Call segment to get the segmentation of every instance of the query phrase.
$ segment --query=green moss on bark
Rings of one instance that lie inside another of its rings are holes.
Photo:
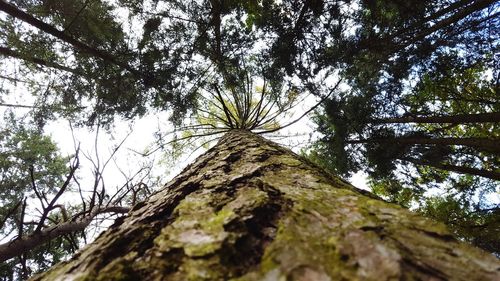
[[[123,222],[113,227],[75,258],[36,278],[50,280],[55,276],[61,280],[76,278],[123,280],[151,279],[156,280],[432,280],[499,280],[500,263],[488,254],[455,240],[443,225],[421,217],[399,207],[368,196],[341,180],[325,173],[291,152],[248,132],[234,131],[225,136],[219,145],[209,151],[140,208],[136,208]]]

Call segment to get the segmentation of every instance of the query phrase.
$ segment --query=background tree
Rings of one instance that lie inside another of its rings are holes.
[[[497,207],[489,200],[498,190],[499,171],[498,130],[498,68],[493,55],[498,47],[498,35],[489,31],[498,27],[496,8],[486,1],[475,1],[403,3],[377,1],[361,3],[358,33],[348,41],[350,53],[343,74],[351,87],[348,92],[325,103],[324,110],[319,112],[315,119],[323,136],[309,153],[316,162],[339,173],[349,175],[361,170],[369,174],[373,191],[405,206],[420,207],[423,212],[443,221],[445,216],[430,211],[439,200],[427,200],[424,195],[434,188],[440,189],[447,202],[461,206],[458,216],[462,213],[486,216],[471,225],[472,220],[463,223],[455,222],[449,225],[464,237],[469,237],[482,227],[485,234],[495,229],[495,223],[483,224],[482,219],[498,221]],[[481,246],[497,253],[496,243],[490,240]],[[446,204],[442,204],[443,211],[447,209]],[[464,229],[470,229],[466,235]]]

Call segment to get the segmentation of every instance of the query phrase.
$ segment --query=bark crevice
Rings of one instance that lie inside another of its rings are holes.
[[[255,269],[260,263],[265,249],[275,238],[279,219],[286,210],[290,202],[286,202],[279,192],[271,189],[265,190],[262,185],[260,189],[266,192],[269,198],[266,204],[252,210],[249,220],[239,221],[236,220],[224,225],[224,230],[231,232],[240,233],[243,235],[236,240],[234,244],[225,244],[222,251],[225,252],[221,257],[221,263],[228,268],[233,268],[234,277],[239,277]]]

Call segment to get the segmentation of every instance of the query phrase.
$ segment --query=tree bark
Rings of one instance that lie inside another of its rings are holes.
[[[390,118],[373,120],[372,123],[376,124],[397,123],[455,123],[459,124],[472,123],[500,122],[500,112],[493,112],[491,113],[469,114],[461,114],[449,116],[419,116],[413,117],[413,116]]]
[[[226,134],[217,144],[147,201],[134,207],[126,218],[118,221],[71,259],[34,278],[36,280],[356,280],[500,280],[500,262],[490,254],[456,240],[442,224],[426,219],[396,205],[385,202],[321,170],[290,151],[247,131],[233,130]]]

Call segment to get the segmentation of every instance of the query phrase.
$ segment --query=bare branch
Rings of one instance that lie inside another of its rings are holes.
[[[301,116],[285,125],[274,129],[257,132],[259,134],[271,133],[277,131],[294,124],[299,121],[304,117],[314,110],[321,104],[337,89],[340,84],[342,80],[339,80],[336,85],[332,88],[328,94],[326,95],[317,103],[303,114]]]
[[[47,217],[50,212],[54,207],[55,204],[59,198],[65,191],[69,185],[74,176],[75,171],[78,169],[79,165],[79,161],[78,152],[75,156],[74,161],[70,168],[70,171],[65,181],[59,190],[51,201],[46,208],[44,208],[42,216],[39,222],[39,224],[35,230],[35,232],[36,232],[40,231]]]

